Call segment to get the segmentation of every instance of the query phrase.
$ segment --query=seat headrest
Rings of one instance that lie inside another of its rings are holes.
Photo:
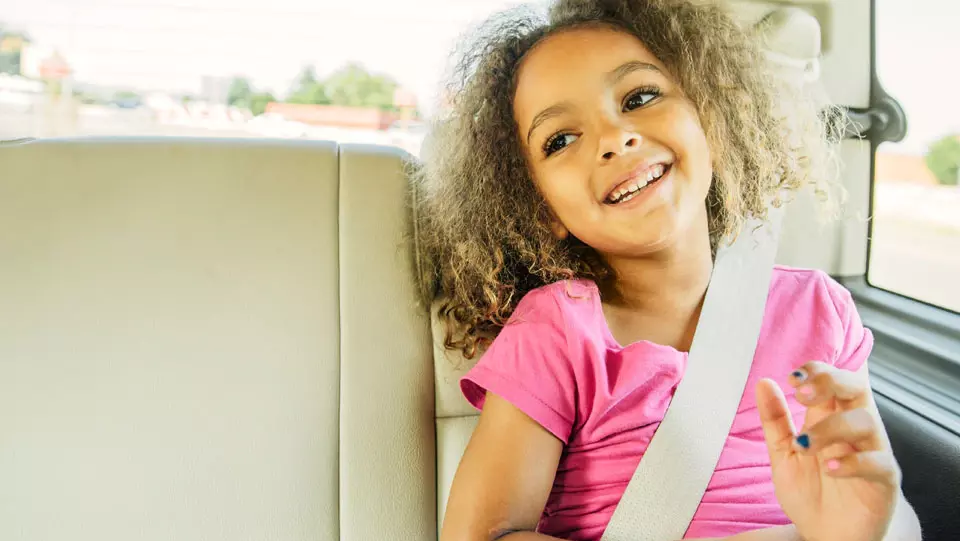
[[[792,77],[798,77],[798,82],[809,83],[819,80],[822,36],[819,22],[813,14],[801,8],[789,6],[773,10],[756,23],[755,28],[762,40],[766,57],[776,69],[786,72]]]

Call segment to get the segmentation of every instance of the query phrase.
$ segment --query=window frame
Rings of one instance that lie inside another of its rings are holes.
[[[960,313],[873,285],[868,281],[873,237],[873,220],[869,220],[865,272],[860,276],[838,278],[839,282],[850,290],[864,324],[874,333],[875,343],[870,360],[871,381],[874,392],[892,400],[960,437]],[[877,74],[877,0],[870,0],[871,28],[870,60],[871,66],[870,110],[879,107],[884,100],[895,100],[882,87]],[[876,154],[880,144],[886,141],[882,132],[867,132],[867,138],[871,147],[871,158],[869,186],[869,215],[873,217],[876,182]]]

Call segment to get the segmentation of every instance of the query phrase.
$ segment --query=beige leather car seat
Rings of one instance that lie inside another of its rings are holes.
[[[418,305],[412,275],[407,184],[400,151],[334,144],[249,141],[88,139],[43,141],[0,147],[0,539],[7,541],[258,540],[419,540],[436,538],[435,414],[429,325],[426,310]]]

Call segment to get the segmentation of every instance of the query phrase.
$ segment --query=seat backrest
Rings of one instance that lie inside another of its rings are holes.
[[[6,541],[75,540],[313,540],[428,539],[436,536],[434,408],[428,314],[417,303],[413,281],[403,156],[397,151],[320,143],[251,141],[86,139],[41,141],[0,147],[0,538]]]
[[[436,395],[437,479],[437,511],[438,523],[442,523],[451,485],[459,463],[479,418],[479,414],[466,400],[460,391],[459,380],[475,362],[467,360],[459,352],[445,350],[442,346],[444,342],[444,331],[434,308],[431,312],[433,333]]]
[[[413,241],[408,184],[400,151],[348,145],[340,148],[340,280],[341,339],[340,470],[341,540],[430,539],[437,536],[436,512],[434,396],[428,310],[420,305],[414,278]]]

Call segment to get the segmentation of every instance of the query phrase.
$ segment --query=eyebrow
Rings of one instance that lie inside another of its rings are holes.
[[[614,85],[632,72],[643,70],[653,71],[662,74],[662,71],[655,65],[647,62],[637,61],[629,61],[610,71],[607,77],[609,84]]]
[[[570,109],[570,104],[567,102],[562,102],[546,108],[535,116],[528,131],[527,138],[527,144],[529,145],[533,131],[544,122],[550,119],[561,115]]]
[[[632,72],[643,70],[651,71],[662,74],[662,71],[655,65],[647,62],[639,61],[628,61],[613,70],[607,74],[608,84],[613,85],[617,83]],[[527,138],[527,144],[529,145],[533,131],[541,124],[550,119],[561,115],[570,109],[570,104],[565,102],[554,105],[543,110],[535,116],[528,131]]]

